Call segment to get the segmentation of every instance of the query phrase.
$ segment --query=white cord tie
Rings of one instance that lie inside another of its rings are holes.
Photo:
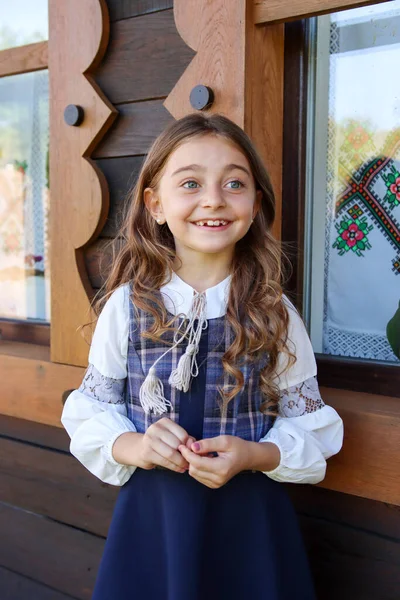
[[[169,379],[169,384],[176,389],[186,392],[189,390],[191,378],[197,376],[199,372],[196,357],[199,350],[199,345],[202,331],[206,329],[208,325],[206,314],[206,293],[195,293],[187,319],[183,321],[182,326],[187,320],[187,325],[183,333],[179,329],[174,336],[174,345],[166,350],[154,363],[150,369],[147,376],[140,389],[139,397],[143,409],[147,414],[151,411],[157,414],[162,414],[167,411],[167,407],[171,406],[171,402],[164,397],[164,391],[162,382],[156,375],[156,365],[164,356],[175,348],[186,338],[188,338],[188,344],[178,363],[177,367],[171,373]]]

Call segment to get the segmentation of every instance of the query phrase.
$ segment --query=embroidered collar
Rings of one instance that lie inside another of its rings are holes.
[[[188,315],[192,306],[193,297],[196,292],[190,285],[185,282],[175,273],[173,273],[171,280],[161,288],[162,297],[167,311],[175,315],[182,313]],[[206,319],[212,319],[224,316],[226,312],[229,292],[231,279],[230,275],[219,283],[205,291],[206,299]]]

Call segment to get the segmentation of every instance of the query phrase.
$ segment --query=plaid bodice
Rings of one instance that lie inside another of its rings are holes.
[[[244,384],[242,389],[228,405],[226,414],[222,414],[219,387],[227,382],[222,363],[222,357],[230,344],[231,336],[230,328],[224,316],[208,320],[208,356],[206,366],[204,404],[203,439],[220,435],[235,435],[249,441],[259,441],[268,431],[272,425],[271,418],[261,413],[260,409],[263,399],[258,383],[260,370],[266,361],[242,365],[241,370],[244,377]],[[180,403],[186,401],[185,394],[172,387],[168,381],[171,371],[175,368],[186,346],[184,342],[167,353],[157,365],[157,374],[163,384],[165,397],[172,405],[164,415],[145,414],[139,399],[139,390],[149,370],[157,359],[170,347],[164,342],[172,342],[173,334],[164,335],[163,340],[155,342],[142,337],[142,332],[147,331],[152,323],[152,316],[140,309],[134,309],[132,302],[129,302],[129,335],[127,361],[127,413],[139,433],[143,433],[151,424],[165,416],[179,423]]]

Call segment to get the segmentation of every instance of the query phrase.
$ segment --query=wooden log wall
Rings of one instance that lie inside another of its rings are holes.
[[[163,105],[165,99],[193,58],[194,52],[183,42],[176,29],[173,12],[173,1],[130,1],[108,0],[110,18],[112,22],[107,56],[95,75],[97,83],[119,112],[117,121],[94,153],[94,159],[107,177],[110,193],[110,212],[106,225],[96,242],[87,249],[85,258],[90,280],[94,289],[98,289],[103,281],[108,264],[106,245],[116,234],[121,221],[128,191],[135,181],[144,157],[153,141],[173,118]]]
[[[45,600],[90,599],[117,491],[92,477],[68,452],[69,440],[64,430],[3,416],[0,420],[0,588],[2,600]],[[93,289],[99,288],[102,280],[100,264],[106,242],[115,237],[122,214],[127,191],[134,181],[150,144],[171,118],[162,103],[194,55],[177,34],[173,19],[172,0],[108,0],[111,23],[111,35],[108,51],[95,76],[98,84],[120,113],[116,122],[95,152],[96,162],[106,176],[110,191],[110,214],[99,239],[86,253],[86,264]],[[314,576],[319,600],[398,600],[400,587],[400,509],[390,505],[310,486],[287,486],[299,515]]]
[[[0,587],[2,600],[45,600],[90,599],[118,489],[103,484],[87,472],[68,452],[69,439],[63,430],[3,416],[0,420],[0,529],[2,533],[0,547]],[[318,600],[397,600],[400,587],[400,508],[311,486],[288,485],[287,488],[297,509],[315,580]]]

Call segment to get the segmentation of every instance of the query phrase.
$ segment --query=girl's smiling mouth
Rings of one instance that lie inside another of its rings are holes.
[[[230,221],[221,219],[209,219],[205,220],[201,220],[197,221],[191,223],[197,227],[203,228],[208,230],[212,229],[219,230],[223,230],[227,228],[231,223]]]

